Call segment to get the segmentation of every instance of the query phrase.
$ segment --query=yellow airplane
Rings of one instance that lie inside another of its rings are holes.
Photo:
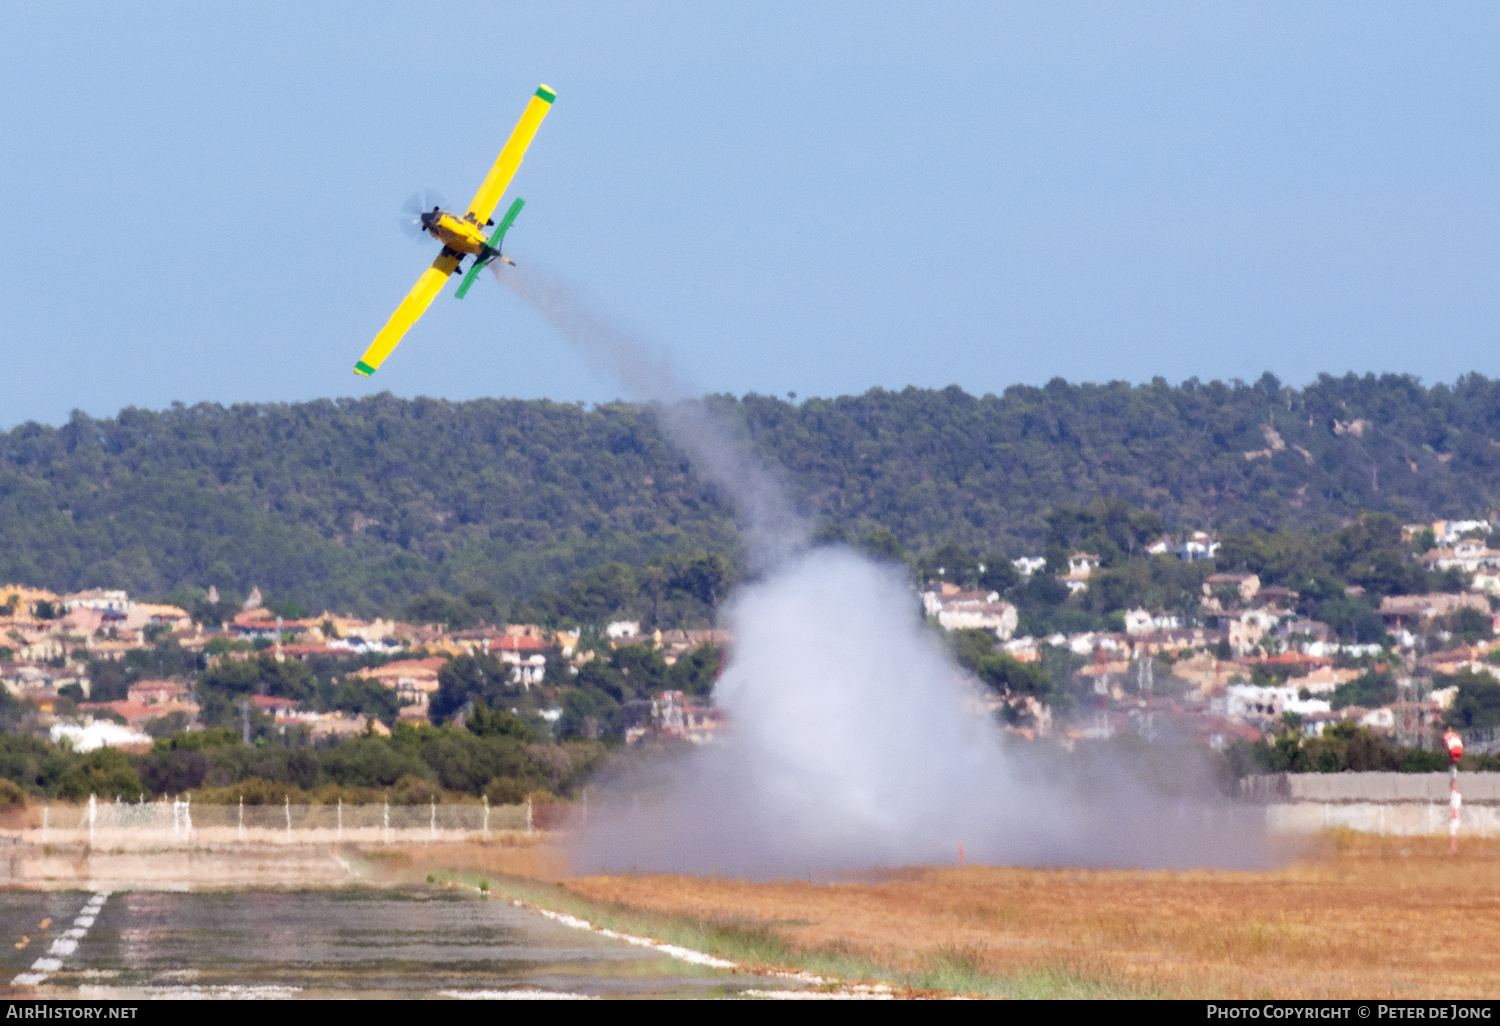
[[[525,202],[517,198],[491,237],[485,238],[483,228],[494,224],[491,215],[515,174],[531,141],[555,99],[556,93],[544,84],[538,88],[464,216],[459,216],[436,207],[420,215],[421,228],[445,245],[440,254],[395,311],[354,367],[355,373],[367,377],[373,374],[439,293],[450,275],[457,271],[466,255],[475,258],[456,295],[461,299],[481,269],[496,258],[505,259],[499,251],[503,237]]]

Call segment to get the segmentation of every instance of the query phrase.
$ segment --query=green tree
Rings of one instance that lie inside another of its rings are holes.
[[[121,797],[141,794],[143,788],[132,759],[128,754],[110,747],[103,747],[84,755],[61,773],[56,782],[54,793],[57,797],[78,800],[93,794],[106,798]]]
[[[614,696],[597,687],[579,687],[568,691],[563,700],[563,710],[556,727],[559,737],[595,740],[622,737],[624,726],[623,708]]]
[[[682,691],[689,696],[703,699],[710,696],[722,668],[723,652],[718,646],[704,644],[680,656],[667,671],[665,683],[669,688]]]
[[[1500,684],[1487,674],[1465,670],[1456,675],[1434,675],[1433,688],[1439,689],[1457,685],[1458,689],[1456,696],[1445,717],[1446,723],[1460,730],[1500,726]]]
[[[997,638],[988,631],[976,629],[961,629],[949,633],[957,661],[983,682],[1001,694],[1009,696],[1021,695],[1048,696],[1055,684],[1042,667],[1036,664],[1021,662],[1007,653],[997,650]]]
[[[437,720],[445,719],[454,715],[470,701],[481,700],[492,706],[502,705],[506,699],[515,696],[519,690],[512,678],[512,669],[494,656],[486,654],[478,656],[460,656],[450,660],[439,670],[439,689],[430,701],[430,715]]]

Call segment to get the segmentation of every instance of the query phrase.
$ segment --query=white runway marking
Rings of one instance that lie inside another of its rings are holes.
[[[857,986],[848,990],[832,991],[766,990],[752,989],[741,991],[739,996],[775,1000],[893,1000],[894,996],[888,988],[873,988]]]
[[[229,1000],[282,1000],[296,997],[304,989],[296,986],[268,985],[230,985],[207,986],[184,985],[172,986],[150,986],[134,988],[151,1000],[202,1000],[206,999]],[[120,1000],[119,992],[116,988],[94,985],[84,985],[79,988],[80,997],[84,999],[107,1000]]]
[[[739,969],[737,963],[693,950],[595,926],[586,920],[513,900],[515,907],[529,907],[546,917],[571,928],[593,932],[637,946],[645,947],[692,964],[735,970]],[[835,991],[749,990],[740,992],[742,996],[786,1000],[837,999],[846,1000],[875,1000],[890,999],[894,996],[890,987],[883,984],[854,984]],[[776,971],[765,975],[817,985],[839,985],[835,982],[812,973]]]
[[[610,929],[594,926],[585,920],[565,914],[538,908],[540,914],[571,928],[594,932],[609,938],[621,940],[631,945],[649,948],[688,963],[726,969],[738,969],[737,963],[675,945],[666,944],[642,937],[619,933]]]
[[[520,988],[505,990],[482,990],[468,991],[448,990],[438,991],[439,996],[462,1000],[599,1000],[588,995],[566,992],[556,992],[532,988]]]
[[[66,957],[75,954],[80,940],[84,938],[111,892],[101,891],[92,895],[75,919],[73,927],[54,940],[48,950],[49,955]],[[44,982],[50,974],[61,969],[63,964],[61,957],[41,957],[34,962],[30,971],[19,974],[12,979],[12,986],[37,986]]]

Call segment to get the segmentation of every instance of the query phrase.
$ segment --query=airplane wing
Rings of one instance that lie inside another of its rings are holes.
[[[530,100],[521,118],[470,205],[468,212],[480,225],[487,222],[516,172],[528,147],[557,94],[548,87],[542,84]]]
[[[367,377],[375,372],[410,328],[430,305],[459,264],[460,258],[445,248],[404,299],[354,367],[355,373]]]

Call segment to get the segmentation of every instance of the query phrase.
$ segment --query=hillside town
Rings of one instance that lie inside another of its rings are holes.
[[[1455,698],[1455,686],[1433,687],[1433,679],[1466,672],[1500,680],[1497,601],[1500,590],[1500,550],[1488,548],[1489,520],[1406,525],[1403,540],[1424,542],[1419,562],[1434,570],[1460,569],[1471,583],[1462,593],[1385,595],[1377,605],[1383,636],[1362,643],[1341,639],[1330,625],[1297,613],[1298,592],[1264,583],[1255,573],[1207,573],[1195,609],[1125,609],[1110,629],[1023,635],[1018,607],[997,592],[929,579],[919,594],[928,621],[945,632],[981,632],[1003,659],[1045,670],[1063,686],[1044,694],[965,678],[977,698],[1014,734],[1071,744],[1126,732],[1189,736],[1218,749],[1294,722],[1310,738],[1345,720],[1403,743],[1421,746]],[[271,693],[262,685],[240,702],[247,741],[251,718],[280,733],[302,732],[313,742],[389,732],[395,722],[432,723],[442,668],[463,657],[497,659],[529,712],[552,725],[561,718],[557,689],[593,660],[628,647],[655,651],[665,666],[706,645],[723,652],[733,640],[723,629],[643,631],[639,620],[612,621],[591,632],[520,624],[458,628],[332,613],[288,618],[268,609],[257,588],[223,624],[204,624],[181,607],[133,600],[124,590],[92,590],[66,594],[13,583],[0,587],[0,681],[37,727],[84,750],[106,745],[141,752],[157,737],[201,725],[202,701],[194,672],[255,659],[312,663],[388,692],[395,715],[385,717]],[[709,697],[664,687],[633,703],[620,727],[622,740],[633,744],[652,734],[708,744],[727,724]],[[148,654],[164,646],[180,654],[179,673],[130,675],[123,694],[101,695],[91,676],[110,666],[150,665]],[[1198,564],[1214,558],[1221,543],[1207,532],[1195,531],[1154,541],[1147,553]],[[1076,550],[1054,576],[1071,597],[1086,594],[1102,563],[1096,554]],[[1011,564],[1022,581],[1047,573],[1045,558],[1019,557]],[[1354,686],[1372,676],[1389,676],[1395,687],[1374,690]],[[1471,626],[1467,640],[1450,628],[1458,619]]]
[[[1030,737],[1054,735],[1067,744],[1129,731],[1193,737],[1219,750],[1239,739],[1256,740],[1290,724],[1310,738],[1349,721],[1401,744],[1428,748],[1459,687],[1433,687],[1434,679],[1473,673],[1500,682],[1500,551],[1487,545],[1494,526],[1489,520],[1442,520],[1403,526],[1402,540],[1424,550],[1414,558],[1428,570],[1460,569],[1470,580],[1466,592],[1383,595],[1374,606],[1383,636],[1362,643],[1341,639],[1330,625],[1300,614],[1296,590],[1264,584],[1255,573],[1210,573],[1203,579],[1201,597],[1192,611],[1134,608],[1121,613],[1118,630],[1056,633],[1040,637],[1017,633],[1019,613],[1000,593],[934,580],[921,596],[925,613],[947,631],[982,630],[997,636],[1000,650],[1020,664],[1065,663],[1075,685],[1065,717],[1057,705],[1029,695],[988,694],[988,707],[1004,713],[1009,730]],[[1194,562],[1214,558],[1220,542],[1203,531],[1153,542],[1147,552]],[[1077,550],[1057,578],[1073,594],[1085,593],[1101,562],[1097,555]],[[1045,559],[1014,559],[1013,566],[1023,578],[1042,572]],[[1370,679],[1391,681],[1388,688],[1357,687]],[[1349,585],[1345,594],[1359,597],[1364,589]],[[1483,739],[1476,751],[1493,747],[1493,739]]]
[[[101,698],[89,668],[150,662],[149,654],[164,645],[182,654],[198,670],[269,657],[278,663],[319,661],[338,667],[348,679],[371,682],[390,692],[397,722],[432,723],[431,707],[443,667],[463,656],[496,658],[520,693],[542,695],[550,653],[571,677],[603,651],[642,645],[655,649],[668,668],[683,654],[705,646],[722,648],[730,640],[726,631],[706,629],[641,632],[638,621],[610,622],[590,646],[580,644],[580,630],[550,630],[531,624],[455,629],[331,613],[290,619],[265,607],[256,588],[241,609],[221,625],[204,625],[178,606],[136,601],[123,590],[92,590],[61,595],[43,588],[11,584],[0,586],[0,683],[35,725],[85,751],[104,746],[137,752],[147,750],[155,737],[200,726],[201,703],[192,672],[130,680],[124,697]],[[389,725],[376,716],[336,709],[317,711],[312,703],[259,692],[244,698],[246,723],[252,714],[284,735],[288,728],[303,730],[312,742],[391,732]],[[716,709],[679,691],[666,690],[651,700],[651,716],[628,730],[627,741],[654,732],[698,743],[710,742],[723,721]],[[542,720],[555,724],[562,712],[531,703]]]

